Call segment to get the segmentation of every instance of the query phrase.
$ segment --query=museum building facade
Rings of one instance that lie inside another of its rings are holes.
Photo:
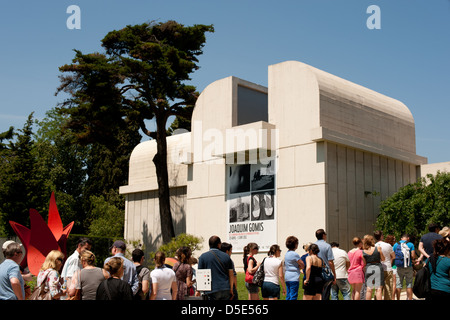
[[[188,233],[204,238],[203,251],[208,249],[207,241],[211,235],[218,235],[223,241],[233,243],[234,259],[237,267],[242,265],[241,253],[244,245],[250,242],[258,242],[262,253],[275,243],[284,248],[285,239],[291,235],[297,236],[301,244],[315,241],[315,231],[320,228],[326,229],[329,242],[337,241],[343,249],[351,249],[351,238],[373,232],[381,201],[391,195],[404,185],[414,182],[421,176],[421,167],[427,163],[427,159],[416,154],[415,123],[410,110],[401,102],[298,61],[287,61],[268,67],[268,86],[264,87],[235,77],[228,77],[214,82],[207,86],[199,96],[193,112],[190,132],[184,132],[168,137],[168,164],[172,214],[176,233]],[[120,187],[120,193],[126,195],[125,216],[125,239],[142,241],[149,250],[154,250],[161,244],[156,171],[152,160],[156,150],[156,141],[150,140],[138,144],[130,156],[128,185]]]

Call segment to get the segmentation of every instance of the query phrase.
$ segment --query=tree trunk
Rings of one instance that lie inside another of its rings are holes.
[[[170,206],[170,194],[167,161],[167,152],[166,129],[165,127],[167,119],[164,115],[156,115],[157,133],[156,139],[157,145],[157,152],[153,159],[156,169],[158,185],[159,211],[160,211],[161,231],[162,239],[164,244],[168,243],[175,237],[175,233],[173,223]]]

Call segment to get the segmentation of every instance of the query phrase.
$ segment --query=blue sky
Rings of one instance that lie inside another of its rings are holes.
[[[428,158],[429,163],[450,161],[450,21],[450,0],[388,0],[384,1],[346,0],[252,0],[164,0],[131,0],[127,1],[107,0],[47,0],[41,1],[1,1],[0,11],[0,132],[6,131],[9,127],[22,128],[28,115],[34,111],[39,120],[65,96],[54,96],[59,83],[58,67],[70,62],[74,55],[73,48],[85,53],[101,51],[100,41],[109,31],[144,22],[175,20],[186,25],[201,24],[213,24],[216,32],[208,35],[204,53],[200,58],[200,69],[192,75],[192,83],[201,91],[211,82],[232,75],[263,85],[267,85],[267,66],[287,60],[298,60],[399,100],[406,104],[414,116],[416,127],[417,153]],[[369,30],[365,22],[372,15],[365,12],[370,5],[378,5],[381,13],[381,29]],[[66,11],[70,5],[77,5],[81,10],[81,29],[67,29],[66,22],[70,15]]]

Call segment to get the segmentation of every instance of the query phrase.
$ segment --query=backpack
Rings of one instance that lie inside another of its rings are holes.
[[[136,266],[136,276],[138,277],[139,281],[139,287],[137,293],[133,296],[133,300],[142,300],[141,294],[142,292],[142,283],[139,278],[140,272],[142,271],[143,267],[142,265],[138,265],[140,266]],[[144,300],[148,300],[149,298],[149,293],[145,296]]]
[[[407,245],[406,242],[400,243],[402,242],[398,242],[396,247],[394,251],[395,255],[395,259],[394,262],[397,267],[407,267],[409,266],[410,256],[410,249]]]
[[[416,274],[414,283],[413,288],[413,294],[419,298],[427,298],[431,292],[431,288],[430,271],[427,265],[426,263]]]

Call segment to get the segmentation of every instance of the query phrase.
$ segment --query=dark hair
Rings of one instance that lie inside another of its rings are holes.
[[[224,242],[221,245],[221,246],[220,250],[224,252],[226,252],[232,249],[232,245],[230,243]]]
[[[140,262],[142,258],[144,255],[144,254],[143,250],[140,249],[139,248],[135,249],[132,253],[132,258],[133,262]]]
[[[254,249],[258,248],[259,250],[259,246],[256,243],[252,242],[250,243],[249,243],[243,248],[244,258]]]
[[[378,230],[374,232],[374,238],[378,241],[380,241],[383,234],[382,231]]]
[[[299,239],[294,236],[289,236],[286,240],[286,244],[285,242],[286,247],[290,250],[294,250],[297,245],[298,247]]]
[[[309,246],[309,252],[310,250],[313,254],[317,255],[320,251],[319,248],[317,244],[314,243]]]
[[[318,240],[322,240],[324,235],[326,235],[326,231],[325,233],[324,229],[318,229],[315,234],[315,235]]]
[[[271,246],[268,253],[269,257],[271,255],[275,255],[276,252],[280,250],[281,252],[280,246],[275,244]]]
[[[221,239],[217,236],[211,236],[209,239],[209,247],[212,248],[217,248],[218,250],[220,243],[221,245]]]
[[[358,237],[354,237],[352,240],[353,245],[356,246],[362,242],[362,240]]]
[[[440,229],[440,225],[436,223],[433,223],[429,224],[428,228],[429,232],[436,232],[438,228],[439,229]]]
[[[190,248],[186,246],[182,246],[184,247],[180,247],[177,251],[177,255],[181,263],[189,263],[190,258],[192,254],[192,252]]]
[[[93,243],[91,239],[84,237],[82,237],[78,239],[77,243],[77,247],[81,245],[82,246],[86,245],[87,244],[91,245],[91,247]]]
[[[434,252],[433,253],[436,258],[440,255],[447,255],[450,251],[450,241],[449,241],[444,238],[442,239],[438,239],[433,241],[432,245],[433,245]]]
[[[392,246],[394,245],[396,241],[395,240],[395,236],[391,235],[387,235],[385,238],[385,242],[386,242],[392,245]]]
[[[331,242],[330,245],[332,247],[339,247],[339,243],[335,242]]]

